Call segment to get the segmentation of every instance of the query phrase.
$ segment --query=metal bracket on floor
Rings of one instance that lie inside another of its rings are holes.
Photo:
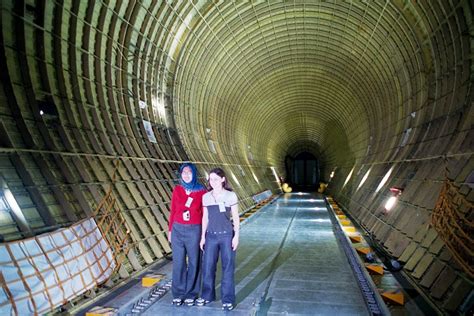
[[[128,316],[133,316],[138,315],[146,311],[151,305],[157,301],[167,293],[171,287],[172,283],[172,280],[167,280],[163,285],[159,285],[152,288],[149,292],[147,297],[142,297],[134,303],[132,307],[131,312],[126,314]]]

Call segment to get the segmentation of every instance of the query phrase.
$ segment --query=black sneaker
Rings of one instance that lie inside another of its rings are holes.
[[[176,298],[172,300],[172,305],[177,306],[181,306],[183,304],[183,300],[179,298]]]
[[[225,311],[230,311],[234,309],[234,305],[231,303],[223,303],[222,308]]]
[[[197,306],[203,306],[211,302],[202,298],[198,298],[195,302]]]
[[[188,306],[194,306],[195,302],[195,300],[193,299],[187,298],[189,299],[185,299],[184,302],[184,304]]]

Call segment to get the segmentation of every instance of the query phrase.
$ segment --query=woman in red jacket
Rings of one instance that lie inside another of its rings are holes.
[[[202,212],[202,197],[206,191],[204,187],[198,181],[196,167],[190,163],[184,163],[179,170],[180,175],[179,182],[181,183],[174,188],[172,196],[168,240],[171,242],[173,255],[172,289],[173,299],[173,305],[180,306],[184,303],[189,306],[193,305],[199,293],[200,287],[200,248],[199,246],[201,234]]]

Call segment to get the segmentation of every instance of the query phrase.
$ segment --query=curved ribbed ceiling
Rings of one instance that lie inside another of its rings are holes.
[[[338,153],[327,153],[322,158],[332,157],[348,151],[360,157],[364,153],[371,136],[379,137],[384,129],[395,124],[415,108],[419,108],[427,98],[418,94],[425,83],[424,72],[426,58],[417,34],[395,2],[349,2],[321,3],[313,1],[301,2],[239,2],[223,1],[218,4],[190,5],[180,10],[180,17],[186,28],[181,34],[182,44],[177,59],[178,66],[174,78],[174,106],[177,126],[183,130],[182,136],[185,146],[195,142],[194,133],[199,133],[202,139],[212,139],[217,143],[218,151],[233,152],[244,158],[249,145],[256,159],[272,164],[280,164],[293,147],[314,152],[316,147],[326,152],[335,137],[351,139],[347,146],[332,149]],[[210,160],[205,155],[195,153],[195,160]],[[213,136],[206,135],[206,128],[214,132]],[[191,124],[197,115],[196,125]]]
[[[284,162],[291,168],[291,157],[307,150],[319,158],[319,180],[330,182],[329,193],[393,256],[400,259],[426,293],[450,313],[460,301],[466,277],[447,256],[448,252],[430,222],[441,187],[449,177],[458,188],[451,196],[461,212],[469,211],[472,198],[472,159],[474,79],[474,29],[472,0],[280,1],[226,1],[168,0],[159,1],[1,0],[0,63],[2,80],[0,86],[0,179],[11,189],[25,218],[23,222],[6,209],[0,210],[0,240],[16,240],[56,229],[90,216],[111,186],[138,248],[130,263],[136,272],[170,250],[166,235],[171,193],[180,161],[195,160],[202,175],[217,165],[224,167],[239,197],[239,206],[243,211],[254,205],[252,195],[268,189],[279,193],[278,176],[285,177]],[[382,211],[393,186],[405,188],[393,212]],[[463,235],[449,227],[439,233],[451,240]]]

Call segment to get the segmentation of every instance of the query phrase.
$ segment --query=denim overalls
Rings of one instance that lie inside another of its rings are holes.
[[[208,213],[208,225],[206,233],[206,240],[203,255],[203,259],[202,276],[203,280],[201,297],[206,300],[211,301],[215,301],[215,280],[218,257],[220,252],[222,264],[221,299],[223,304],[228,303],[235,304],[235,298],[234,274],[235,264],[235,253],[232,249],[233,227],[231,220],[230,222],[231,208],[230,203],[237,204],[237,198],[234,192],[226,191],[223,199],[216,200],[212,197],[212,204],[202,203],[207,207]],[[212,193],[208,192],[206,195]],[[219,203],[224,204],[220,206]]]

